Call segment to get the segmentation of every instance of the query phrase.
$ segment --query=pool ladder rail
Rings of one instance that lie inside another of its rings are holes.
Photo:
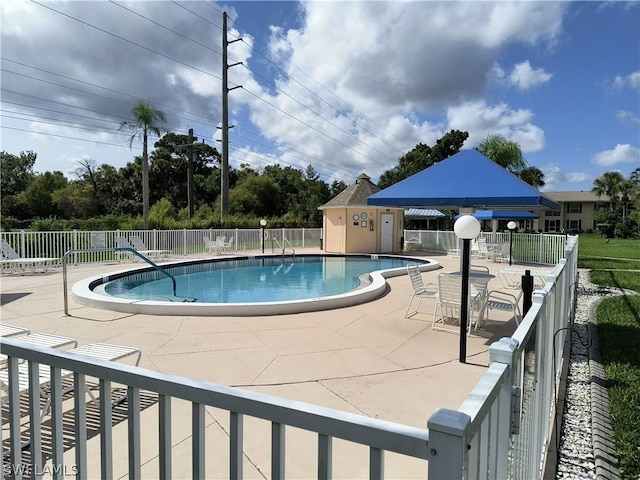
[[[176,278],[154,262],[131,247],[116,247],[114,248],[80,249],[78,250],[68,250],[63,256],[61,260],[63,272],[64,314],[69,316],[68,309],[68,293],[67,266],[67,260],[69,256],[79,253],[110,252],[128,252],[135,255],[151,265],[156,270],[170,278],[172,282],[173,292],[173,296],[177,298],[176,289]],[[181,300],[184,301],[192,301],[190,300]]]
[[[278,249],[282,251],[282,256],[284,257],[287,253],[286,248],[288,244],[289,249],[290,248],[292,257],[295,257],[295,250],[293,246],[290,242],[286,237],[283,237],[283,241],[282,245],[275,237],[272,237],[272,241],[278,246]]]

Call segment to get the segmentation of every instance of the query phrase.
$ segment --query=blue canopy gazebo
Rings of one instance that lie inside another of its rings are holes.
[[[532,210],[543,209],[560,210],[560,205],[482,154],[475,150],[464,150],[399,182],[368,197],[367,205],[412,208],[456,209],[467,210],[485,209]]]

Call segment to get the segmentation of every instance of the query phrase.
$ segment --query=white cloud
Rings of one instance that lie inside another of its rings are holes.
[[[633,123],[640,124],[640,116],[634,112],[626,111],[621,110],[621,111],[616,112],[616,118],[622,122],[629,123]]]
[[[528,90],[532,88],[546,83],[551,79],[553,75],[544,71],[542,68],[536,69],[532,68],[529,61],[526,61],[515,65],[511,73],[508,78],[508,82],[519,89],[524,90]]]
[[[519,143],[524,153],[538,151],[545,147],[545,139],[543,130],[532,123],[534,115],[531,111],[524,109],[512,110],[505,103],[490,106],[483,100],[462,103],[447,110],[448,127],[468,131],[470,135],[467,144],[472,146],[476,145],[488,135],[501,135],[507,139]]]
[[[626,75],[617,75],[613,81],[613,86],[618,89],[627,88],[640,88],[640,71],[636,71]]]
[[[635,164],[640,167],[640,149],[628,144],[617,144],[614,149],[597,153],[592,159],[592,163],[602,166],[608,167],[622,163],[628,163]]]
[[[546,164],[540,167],[539,167],[544,174],[545,186],[542,190],[551,191],[556,189],[559,185],[569,183],[579,183],[583,182],[589,178],[588,174],[581,172],[563,172],[560,166],[556,164]]]

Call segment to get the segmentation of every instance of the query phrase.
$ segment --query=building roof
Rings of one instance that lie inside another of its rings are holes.
[[[603,202],[607,202],[611,199],[607,195],[599,196],[595,193],[591,191],[564,191],[550,192],[548,191],[544,193],[557,202]]]
[[[381,189],[371,182],[370,177],[363,173],[358,176],[358,177],[355,183],[349,186],[343,191],[324,205],[320,206],[319,209],[344,207],[367,206],[367,197],[380,191]]]

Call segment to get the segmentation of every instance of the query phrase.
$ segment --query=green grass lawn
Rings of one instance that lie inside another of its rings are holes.
[[[604,299],[597,308],[597,317],[601,356],[608,382],[613,432],[622,478],[627,479],[640,479],[640,295],[624,295],[613,298]],[[580,235],[578,267],[591,269],[591,279],[593,283],[640,292],[640,273],[623,270],[640,270],[640,240],[611,239],[606,243],[602,237],[595,235]]]

